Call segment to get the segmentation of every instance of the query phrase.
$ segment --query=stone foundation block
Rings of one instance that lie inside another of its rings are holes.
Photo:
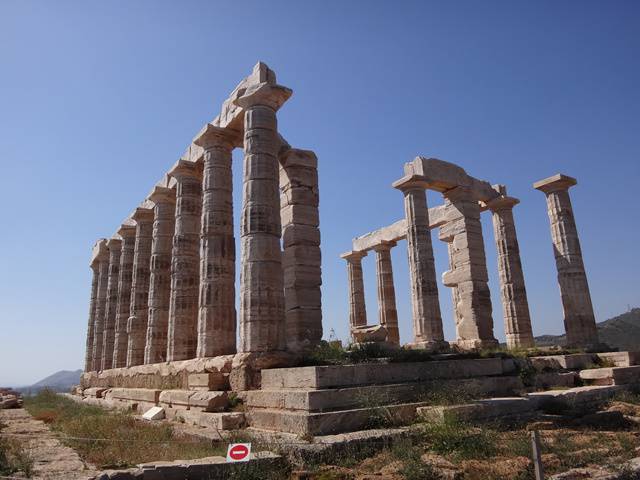
[[[99,387],[91,387],[93,388],[88,388],[82,391],[83,396],[94,398],[102,398],[104,393],[108,390],[107,388]]]
[[[594,385],[622,385],[640,382],[640,366],[631,366],[629,367],[621,367],[603,368],[583,370],[579,374],[581,379],[586,381]]]
[[[228,404],[228,397],[226,392],[212,391],[204,392],[206,391],[199,391],[192,394],[189,399],[189,408],[193,410],[199,410],[205,412],[217,412],[223,410]]]
[[[204,390],[208,391],[211,390],[228,390],[229,386],[228,377],[220,372],[212,372],[208,373],[200,373],[188,375],[188,386],[189,390]]]
[[[190,410],[177,410],[175,413],[175,418],[183,421],[188,424],[219,430],[236,430],[244,427],[245,423],[245,415],[241,412],[205,412]]]
[[[137,388],[112,388],[106,392],[105,397],[108,400],[122,400],[136,402],[143,402],[151,404],[154,406],[158,404],[161,390]]]
[[[562,369],[573,370],[578,370],[583,369],[594,363],[594,356],[591,354],[571,354],[567,355],[555,355],[535,357],[531,357],[530,360],[534,368],[539,371],[548,370],[558,370]]]
[[[631,366],[640,365],[640,352],[634,351],[625,351],[621,352],[613,352],[597,353],[596,356],[604,360],[612,361],[616,367],[627,367]]]

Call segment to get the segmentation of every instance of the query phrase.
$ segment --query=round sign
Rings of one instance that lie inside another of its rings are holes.
[[[229,450],[228,454],[233,460],[238,461],[244,459],[249,453],[249,449],[246,445],[242,444],[233,445]]]

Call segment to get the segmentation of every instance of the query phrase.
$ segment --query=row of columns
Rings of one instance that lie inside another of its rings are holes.
[[[464,348],[482,348],[498,346],[493,334],[492,310],[484,244],[480,220],[481,206],[464,186],[445,191],[445,219],[439,226],[439,239],[447,242],[450,269],[443,274],[443,284],[451,288],[456,326],[457,344]],[[546,193],[553,243],[565,320],[568,346],[592,347],[598,344],[597,330],[568,189],[577,182],[570,177],[557,175],[536,183],[534,187]],[[437,350],[444,342],[430,229],[430,222],[424,183],[417,180],[398,185],[404,195],[405,215],[407,226],[406,234],[410,276],[414,341],[412,346]],[[483,205],[491,211],[497,254],[501,297],[507,344],[508,348],[528,348],[534,346],[530,315],[512,208],[520,201],[507,195],[505,186],[495,186],[500,195]],[[397,333],[397,314],[389,250],[396,242],[383,242],[375,247],[377,272],[379,315],[380,324],[387,327],[389,343],[399,344]],[[367,251],[356,251],[341,255],[347,262],[350,292],[349,301],[350,325],[353,329],[367,325],[362,266],[361,261]]]
[[[120,238],[101,242],[92,266],[93,276],[87,343],[86,370],[97,370],[236,353],[235,263],[236,259],[233,214],[232,149],[242,141],[244,149],[243,203],[240,228],[241,244],[239,350],[243,352],[265,352],[302,349],[317,343],[322,335],[320,300],[320,240],[318,216],[317,163],[314,153],[285,148],[277,129],[276,111],[292,93],[284,87],[263,83],[247,89],[244,95],[234,101],[244,109],[244,138],[236,131],[208,124],[193,142],[203,148],[202,162],[179,161],[168,174],[175,180],[175,188],[155,187],[149,198],[154,208],[137,208],[131,218],[136,226],[124,226],[118,231]],[[283,222],[289,232],[283,250],[281,246]],[[312,253],[310,259],[299,258],[302,250]],[[280,199],[281,186],[289,197]]]

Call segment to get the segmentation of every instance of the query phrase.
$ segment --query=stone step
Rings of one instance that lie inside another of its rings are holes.
[[[593,385],[623,385],[640,382],[640,366],[630,366],[626,367],[616,367],[589,369],[580,371],[580,378],[585,381]]]
[[[599,358],[610,361],[614,363],[616,367],[627,367],[631,366],[640,365],[640,352],[632,351],[623,351],[621,352],[612,352],[600,353],[596,354]]]
[[[175,419],[183,422],[187,424],[205,428],[211,428],[215,430],[236,430],[245,427],[245,414],[242,412],[207,412],[179,409],[165,409],[165,413],[168,413],[167,417],[171,419]]]
[[[252,409],[246,413],[248,423],[251,427],[260,429],[292,433],[302,436],[327,435],[360,430],[373,427],[398,425],[410,423],[416,418],[416,409],[427,404],[423,402],[416,402],[388,406],[353,409],[330,412],[318,412],[314,413],[273,409]]]
[[[586,368],[594,363],[595,358],[594,354],[581,353],[577,354],[554,355],[531,357],[529,359],[534,368],[539,371],[558,370],[564,369],[567,370],[578,370]]]
[[[490,358],[486,359],[467,359],[406,363],[367,363],[351,365],[302,367],[270,369],[262,370],[261,379],[261,388],[266,390],[287,389],[323,389],[378,384],[394,384],[408,382],[420,382],[438,379],[448,379],[467,378],[485,376],[496,376],[514,373],[516,369],[514,361],[510,359]]]
[[[442,421],[449,415],[453,415],[458,419],[465,421],[484,422],[498,420],[510,420],[530,418],[535,415],[538,404],[537,399],[524,398],[520,397],[514,397],[510,398],[494,398],[481,400],[466,404],[446,406],[431,406],[419,407],[417,410],[417,415],[426,421]]]
[[[591,404],[603,402],[608,400],[616,394],[627,389],[625,385],[606,385],[604,386],[589,386],[577,387],[564,390],[553,390],[538,392],[534,392],[526,394],[526,398],[534,399],[540,402],[552,400],[559,400],[571,405],[578,405]]]
[[[245,397],[245,405],[249,408],[265,408],[319,412],[340,409],[364,407],[375,403],[379,405],[383,404],[406,403],[410,401],[423,401],[440,393],[451,396],[453,392],[464,392],[476,396],[505,396],[512,395],[524,388],[521,379],[516,376],[505,376],[503,377],[481,377],[469,379],[451,380],[442,380],[435,382],[410,383],[383,385],[374,385],[333,389],[315,390],[292,389],[258,390],[246,392]]]

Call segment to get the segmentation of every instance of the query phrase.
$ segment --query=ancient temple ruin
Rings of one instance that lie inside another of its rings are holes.
[[[86,348],[85,372],[89,372],[242,353],[296,352],[317,344],[322,336],[320,243],[317,159],[313,152],[290,147],[277,129],[277,111],[293,93],[290,89],[276,83],[276,75],[264,63],[258,63],[248,77],[242,80],[222,106],[221,113],[198,133],[182,156],[116,230],[111,238],[99,240],[94,247],[91,263],[93,276]],[[232,150],[237,147],[244,150],[242,218],[240,228],[240,285],[236,290],[235,279],[236,260],[232,190]],[[240,312],[236,319],[236,292],[240,297]],[[236,345],[237,329],[241,341]]]
[[[433,351],[449,349],[449,343],[444,339],[431,234],[437,232],[438,239],[447,243],[450,269],[442,274],[442,283],[451,290],[456,330],[455,344],[461,349],[491,348],[499,345],[493,334],[492,308],[483,236],[480,218],[482,212],[491,211],[498,261],[498,268],[503,315],[507,346],[511,348],[528,348],[534,346],[530,314],[512,207],[519,203],[519,199],[508,196],[505,185],[494,185],[470,176],[459,166],[434,158],[418,157],[404,166],[404,176],[392,184],[404,195],[404,218],[390,225],[353,239],[351,250],[341,256],[347,262],[350,294],[349,320],[352,338],[357,342],[380,341],[399,346],[398,317],[390,251],[400,240],[406,240],[410,275],[413,336],[412,348],[426,348]],[[593,311],[568,190],[577,181],[565,175],[557,175],[536,183],[534,187],[546,193],[560,288],[565,315],[565,326],[569,345],[577,347],[595,347],[598,342]],[[376,258],[378,305],[378,325],[368,325],[361,259],[373,250]],[[427,204],[426,189],[441,192],[445,203],[429,208]]]
[[[290,147],[277,128],[277,112],[291,95],[291,90],[278,84],[274,72],[260,62],[223,103],[220,114],[198,132],[182,157],[165,173],[108,239],[100,239],[94,246],[91,262],[93,274],[86,344],[85,372],[77,392],[79,401],[115,408],[132,408],[141,413],[158,406],[166,417],[220,430],[252,427],[308,436],[365,429],[380,406],[362,405],[361,398],[384,398],[384,406],[399,422],[409,422],[431,407],[424,399],[424,392],[442,385],[471,386],[484,396],[534,395],[516,403],[529,410],[538,400],[520,376],[522,365],[510,358],[470,358],[438,352],[496,347],[481,215],[487,211],[492,215],[507,347],[526,349],[535,345],[513,211],[519,200],[508,195],[506,187],[475,178],[457,165],[433,158],[418,157],[404,166],[404,175],[392,185],[403,195],[404,215],[393,224],[353,239],[350,251],[342,255],[348,266],[350,332],[355,343],[376,343],[394,350],[401,346],[391,250],[405,240],[410,274],[413,338],[405,348],[426,350],[430,357],[418,362],[379,361],[374,363],[299,366],[306,353],[320,343],[322,332],[318,162],[313,152]],[[546,195],[568,344],[589,349],[598,345],[595,319],[568,190],[577,180],[558,174],[533,185]],[[572,388],[584,382],[620,381],[625,372],[587,370],[594,361],[611,361],[640,375],[640,356],[630,351],[611,354],[580,354],[533,358],[532,365],[549,374],[538,381],[538,388]],[[232,187],[232,149],[242,147],[244,155],[239,258],[236,252]],[[372,250],[377,261],[378,323],[370,325],[367,318],[362,260]],[[437,282],[451,289],[457,339],[445,342]],[[435,236],[448,245],[449,269],[437,278],[432,241]],[[441,192],[443,204],[428,207],[426,190]],[[244,412],[230,410],[231,395],[244,402]],[[235,280],[236,266],[241,271],[238,287]]]

